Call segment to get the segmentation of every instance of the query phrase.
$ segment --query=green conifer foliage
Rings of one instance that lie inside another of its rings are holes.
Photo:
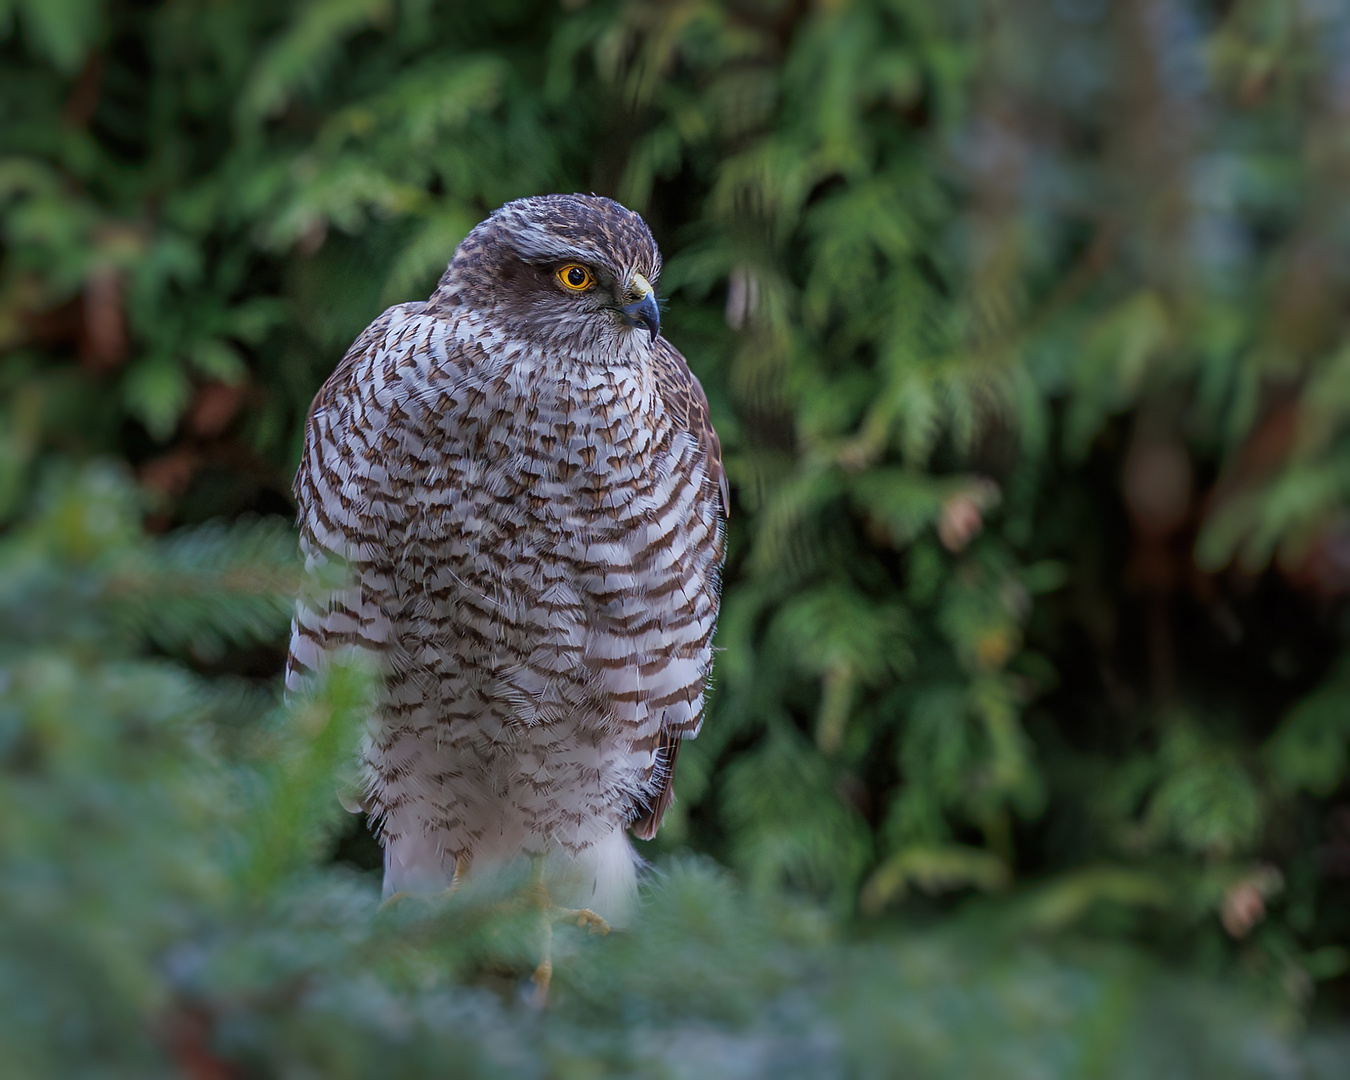
[[[412,0],[0,0],[0,1057],[27,1075],[443,1075],[451,1059],[468,1075],[696,1072],[734,1057],[743,1073],[920,1075],[1152,1075],[1184,1053],[1190,1075],[1335,1075],[1336,1037],[1291,1042],[1281,1022],[1343,1014],[1350,968],[1350,622],[1350,306],[1350,13],[1322,0],[831,0],[517,0],[479,5]],[[513,997],[537,942],[500,881],[444,903],[377,913],[369,848],[332,797],[358,733],[367,677],[345,669],[311,698],[282,705],[277,684],[296,573],[289,488],[309,400],[347,345],[386,305],[427,295],[458,240],[493,207],[523,194],[578,190],[612,195],[645,215],[665,252],[663,326],[707,387],[733,490],[730,543],[711,716],[683,756],[640,933],[599,942],[565,937],[552,1023],[537,1025]],[[1161,966],[1159,957],[1209,975],[1244,971],[1256,1000]]]

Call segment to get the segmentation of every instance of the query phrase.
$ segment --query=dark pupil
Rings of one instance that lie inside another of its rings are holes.
[[[568,270],[567,275],[568,282],[574,287],[580,287],[586,282],[586,275],[584,271],[576,266]]]

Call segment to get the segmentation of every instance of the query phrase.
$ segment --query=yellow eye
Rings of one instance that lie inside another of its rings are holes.
[[[580,264],[570,263],[559,268],[556,274],[559,281],[569,290],[578,291],[586,290],[594,284],[594,278],[590,271]]]

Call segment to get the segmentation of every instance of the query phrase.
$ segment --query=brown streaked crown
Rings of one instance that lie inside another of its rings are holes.
[[[648,227],[640,216],[605,196],[557,194],[527,197],[506,203],[471,231],[458,248],[431,301],[454,302],[454,293],[493,291],[510,272],[510,262],[544,266],[576,260],[603,272],[612,280],[625,281],[634,273],[640,273],[655,285],[661,269],[661,257]]]

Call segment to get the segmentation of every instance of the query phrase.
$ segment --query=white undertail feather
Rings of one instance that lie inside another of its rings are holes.
[[[660,261],[645,224],[616,204],[591,197],[548,197],[509,204],[466,238],[431,301],[390,308],[358,339],[314,402],[297,484],[306,565],[316,574],[335,558],[350,566],[353,583],[336,591],[313,588],[298,603],[286,683],[293,689],[338,650],[357,648],[375,657],[385,688],[363,751],[368,806],[386,849],[385,892],[443,890],[461,865],[480,871],[524,857],[543,859],[553,901],[621,920],[633,897],[638,859],[626,833],[630,824],[650,836],[668,800],[673,743],[698,733],[717,613],[726,497],[718,447],[702,392],[677,351],[617,315],[626,283],[639,274],[655,281]],[[612,294],[570,295],[554,281],[548,260],[565,258],[590,265]]]
[[[623,827],[616,827],[579,852],[568,853],[556,848],[544,857],[543,874],[551,902],[563,908],[585,908],[600,914],[615,928],[626,926],[632,913],[637,889],[637,875],[641,861]],[[455,859],[434,836],[404,837],[386,843],[383,894],[386,899],[398,893],[436,895],[450,887],[456,875]],[[506,844],[501,851],[480,850],[474,859],[478,872],[489,873],[495,870],[524,869],[517,862],[525,858]]]

